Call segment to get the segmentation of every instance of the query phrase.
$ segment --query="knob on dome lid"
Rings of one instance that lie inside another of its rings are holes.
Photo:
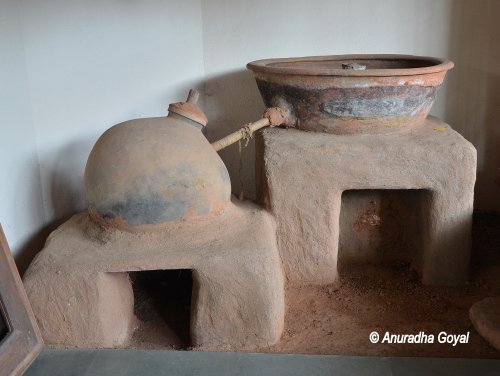
[[[175,113],[179,115],[187,118],[202,125],[203,127],[207,125],[208,120],[206,116],[202,110],[196,104],[198,100],[199,96],[199,92],[193,89],[191,89],[188,95],[186,102],[171,103],[167,111]]]

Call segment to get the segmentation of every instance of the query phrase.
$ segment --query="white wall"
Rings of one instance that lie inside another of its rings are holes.
[[[44,224],[44,217],[39,169],[28,84],[26,73],[25,58],[19,15],[15,0],[1,2],[0,9],[0,139],[0,222],[13,250],[18,251],[28,246]]]
[[[136,117],[166,115],[168,104],[185,98],[190,87],[199,87],[203,72],[201,5],[198,0],[182,1],[147,0],[143,1],[108,0],[104,2],[52,0],[10,0],[0,2],[1,31],[0,48],[3,57],[0,62],[1,86],[1,162],[2,184],[0,191],[0,221],[4,224],[8,239],[19,260],[23,244],[31,233],[70,215],[84,206],[82,179],[85,163],[92,146],[100,135],[113,124]]]
[[[98,136],[113,124],[133,118],[166,115],[168,103],[185,98],[190,86],[196,86],[203,75],[201,27],[201,9],[198,1],[132,1],[108,0],[104,2],[55,0],[43,2],[32,0],[23,2],[22,8],[24,41],[26,61],[41,170],[45,213],[48,218],[56,218],[70,214],[84,205],[82,187],[83,168],[87,157]]]
[[[204,104],[209,120],[209,138],[213,140],[260,116],[263,106],[251,73],[245,70],[246,63],[259,58],[348,53],[404,53],[452,57],[457,67],[448,78],[448,96],[443,90],[432,112],[448,121],[479,148],[479,169],[476,202],[481,209],[499,209],[497,171],[500,164],[500,138],[497,124],[500,120],[500,51],[498,47],[500,2],[493,0],[474,2],[467,0],[305,0],[290,1],[197,0],[181,1],[145,0],[141,1],[123,0],[90,1],[82,0],[1,0],[0,5],[0,177],[0,218],[12,247],[19,257],[30,244],[29,240],[46,225],[52,225],[83,207],[82,176],[87,155],[99,135],[112,124],[132,118],[165,114],[168,103],[183,99],[189,87],[194,86],[204,90]],[[252,143],[244,153],[244,173],[247,196],[254,197],[253,147]],[[239,159],[236,145],[221,153],[229,168],[237,193]]]
[[[446,119],[457,130],[474,144],[478,151],[478,170],[475,193],[475,208],[500,211],[500,50],[500,1],[494,0],[471,1],[467,0],[455,0],[451,11],[450,38],[450,57],[456,64],[455,70],[451,71],[446,102]]]

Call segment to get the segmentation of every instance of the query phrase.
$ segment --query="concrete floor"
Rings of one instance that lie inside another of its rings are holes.
[[[479,375],[500,376],[500,360],[425,358],[407,358],[299,355],[242,353],[222,353],[175,351],[135,350],[52,350],[46,349],[35,361],[25,374],[27,376],[59,376],[100,375],[104,376],[159,375],[274,375],[306,375],[310,376],[319,375],[397,375]]]

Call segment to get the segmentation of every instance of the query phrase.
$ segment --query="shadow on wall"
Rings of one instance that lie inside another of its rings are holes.
[[[18,251],[15,257],[17,267],[20,275],[23,276],[29,265],[38,252],[43,248],[48,236],[53,231],[60,225],[65,221],[63,220],[59,220],[51,223],[43,227],[34,234],[20,246]]]
[[[85,207],[85,200],[83,186],[83,174],[87,158],[94,142],[93,138],[85,140],[74,141],[64,146],[58,153],[55,160],[56,160],[52,173],[50,190],[51,194],[51,204],[52,218],[68,218]]]
[[[447,94],[446,113],[446,120],[467,139],[473,143],[478,152],[478,170],[475,194],[475,207],[482,210],[500,210],[500,187],[498,183],[498,170],[500,166],[500,66],[500,46],[498,42],[500,35],[500,23],[497,18],[500,13],[500,2],[496,0],[487,0],[476,2],[465,0],[457,0],[452,3],[450,42],[450,59],[455,62],[455,69],[450,72]]]
[[[23,275],[29,264],[38,251],[42,248],[51,229],[44,225],[41,229],[38,229],[27,238],[24,242],[17,246],[15,250],[11,248],[11,252],[15,252],[16,265],[21,276]],[[30,192],[24,198],[28,210],[32,219],[39,217],[39,221],[43,221],[43,204],[39,200],[42,198],[40,182],[40,170],[39,168],[38,159],[34,158],[31,162],[30,170],[28,174],[31,175],[31,179],[27,179],[30,188]],[[41,214],[37,217],[36,208],[40,208]],[[27,228],[31,230],[28,223],[26,223]],[[24,180],[21,184],[27,184]],[[20,232],[22,229],[18,229]]]
[[[205,81],[204,96],[204,109],[209,117],[207,129],[207,137],[211,143],[238,129],[245,124],[258,120],[261,116],[265,109],[252,73],[246,70],[237,70],[226,74],[210,77]],[[244,183],[244,193],[246,198],[255,199],[255,146],[252,139],[247,147],[242,150],[243,163],[241,175]],[[218,152],[227,167],[231,178],[233,194],[238,195],[241,187],[240,176],[240,159],[238,143]]]
[[[86,142],[82,141],[76,141],[67,145],[59,151],[53,160],[55,161],[54,168],[51,173],[50,186],[50,201],[45,211],[51,213],[47,217],[52,219],[27,240],[20,248],[16,256],[16,264],[22,276],[32,260],[35,256],[43,247],[48,236],[53,231],[77,212],[83,209],[84,205],[83,183],[82,178],[83,170],[88,153],[88,146],[90,141]],[[39,172],[38,168],[34,172],[39,180]]]

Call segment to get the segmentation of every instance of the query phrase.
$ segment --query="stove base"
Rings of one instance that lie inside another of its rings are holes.
[[[191,269],[193,277],[191,324],[191,341],[193,346],[239,350],[272,345],[280,339],[284,320],[284,285],[281,262],[277,251],[274,220],[268,213],[251,204],[238,202],[229,206],[222,215],[204,221],[186,222],[166,227],[164,230],[145,233],[129,233],[109,228],[103,229],[90,220],[86,212],[77,214],[51,234],[44,249],[33,261],[24,277],[24,284],[46,344],[61,347],[99,348],[127,347],[136,325],[133,290],[128,272],[146,270]]]
[[[295,284],[325,284],[334,282],[337,277],[339,234],[339,223],[342,193],[347,190],[416,189],[423,191],[421,206],[425,220],[421,225],[422,248],[418,265],[424,284],[451,285],[464,283],[467,279],[470,254],[474,185],[476,176],[476,149],[448,125],[434,118],[428,118],[423,125],[408,132],[380,135],[348,135],[342,136],[289,129],[274,128],[263,130],[257,141],[257,188],[260,201],[271,210],[277,221],[278,246],[288,282]]]

